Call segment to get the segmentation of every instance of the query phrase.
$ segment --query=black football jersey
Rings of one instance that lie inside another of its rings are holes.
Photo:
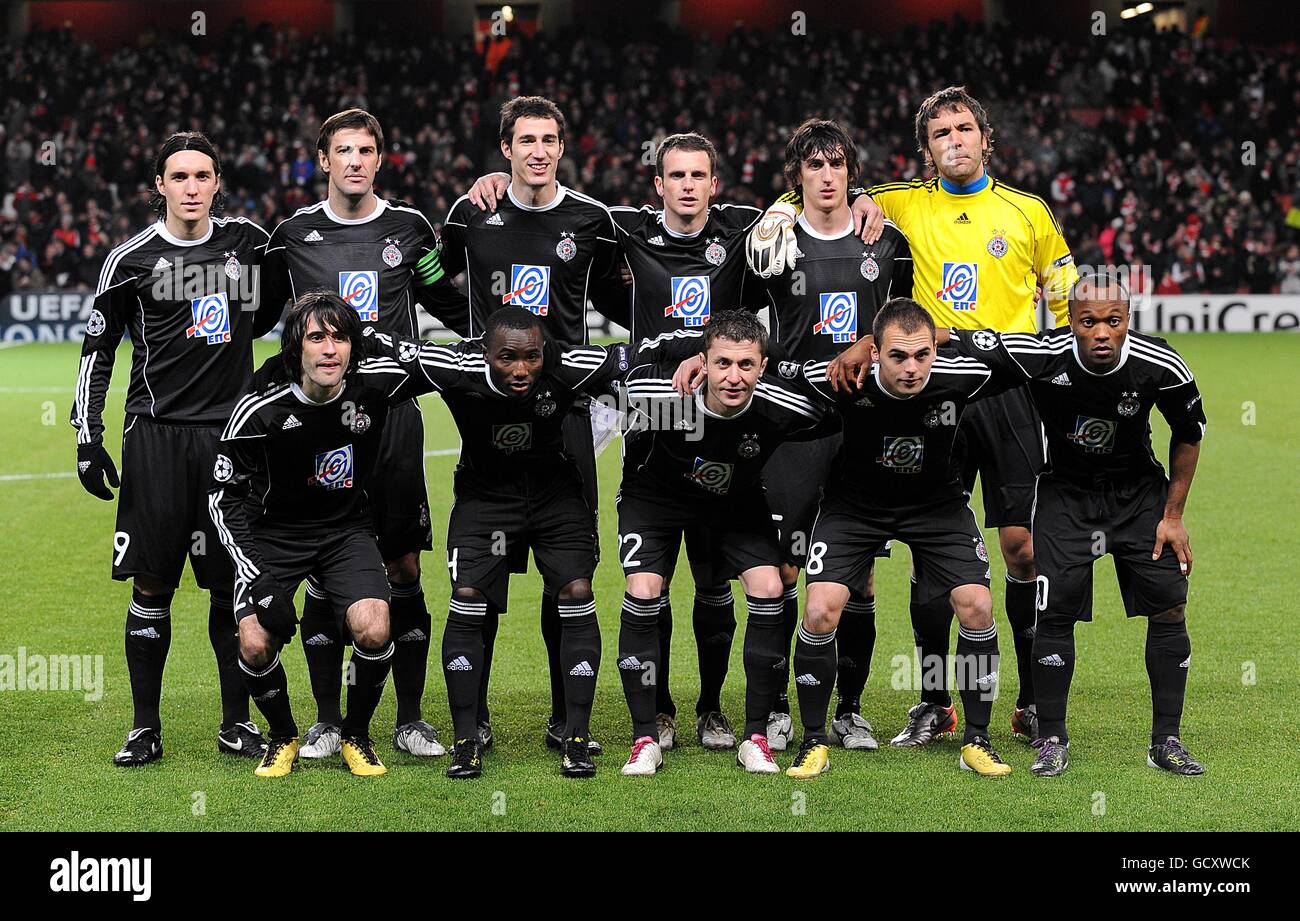
[[[337,293],[356,309],[363,323],[394,335],[418,336],[417,302],[449,328],[464,336],[469,331],[468,304],[442,269],[433,228],[421,212],[404,204],[380,198],[374,211],[365,218],[350,220],[337,217],[326,200],[301,209],[275,227],[268,245],[258,332],[269,330],[279,319],[286,299],[294,299],[308,291],[322,289]]]
[[[588,341],[586,306],[594,285],[614,270],[617,243],[610,213],[602,203],[560,184],[554,200],[546,206],[532,207],[522,204],[509,188],[494,212],[481,211],[463,195],[453,206],[442,229],[441,260],[450,277],[465,272],[471,313],[470,336],[481,336],[488,315],[505,305],[521,306],[544,318],[546,331],[557,343],[582,345]],[[622,311],[610,317],[617,323],[625,320]]]
[[[309,400],[297,383],[281,382],[241,399],[228,418],[215,466],[208,506],[222,540],[235,561],[239,578],[249,581],[262,569],[253,538],[263,528],[311,541],[329,531],[372,528],[366,487],[372,476],[390,406],[429,390],[423,379],[409,375],[398,362],[386,357],[367,357],[359,360],[334,398],[323,404]],[[275,355],[267,363],[280,363],[282,357]]]
[[[1079,360],[1074,337],[1068,327],[1044,333],[998,333],[988,330],[951,332],[953,345],[964,354],[978,358],[1015,381],[1025,382],[1045,426],[1050,474],[1081,484],[1165,473],[1151,446],[1149,416],[1156,407],[1168,422],[1174,440],[1189,444],[1200,443],[1207,423],[1199,391],[1189,367],[1164,339],[1129,331],[1117,367],[1101,375],[1087,370]]]
[[[70,421],[81,445],[102,442],[102,412],[117,349],[126,330],[133,343],[131,372],[126,401],[127,415],[146,415],[168,424],[222,424],[247,388],[253,371],[251,346],[258,293],[257,276],[269,235],[260,227],[244,218],[213,218],[207,235],[197,241],[182,241],[170,234],[160,220],[111,251],[102,268],[85,334]]]
[[[702,332],[685,330],[643,341],[635,367],[628,373],[625,385],[627,416],[624,446],[622,489],[694,502],[708,502],[750,494],[762,485],[762,468],[778,446],[786,440],[805,440],[832,432],[825,408],[814,402],[814,395],[799,384],[770,371],[762,375],[748,404],[729,418],[714,413],[705,406],[703,387],[685,397],[673,389],[671,379],[681,360],[701,349]]]
[[[863,244],[854,232],[852,220],[842,233],[830,237],[814,231],[801,213],[794,230],[801,255],[794,269],[762,282],[769,302],[769,327],[772,337],[782,345],[791,359],[801,362],[832,358],[859,338],[870,335],[876,311],[891,297],[912,295],[912,258],[906,237],[896,225],[886,220],[881,238],[871,245]]]
[[[694,235],[681,235],[666,228],[662,211],[646,206],[638,209],[618,206],[611,208],[621,252],[633,279],[630,292],[631,341],[636,344],[664,333],[705,326],[714,311],[744,308],[756,310],[765,305],[758,279],[748,273],[744,249],[745,236],[762,214],[753,206],[711,205],[706,225]]]
[[[527,476],[553,476],[556,465],[572,465],[572,460],[564,450],[563,422],[579,393],[596,394],[608,391],[609,384],[629,371],[631,353],[627,344],[547,347],[543,372],[530,394],[520,399],[501,392],[493,383],[481,339],[466,340],[447,346],[419,340],[378,335],[374,346],[396,361],[413,377],[422,379],[421,391],[436,391],[446,403],[458,427],[462,441],[460,465],[509,488]]]
[[[992,370],[981,362],[958,355],[937,355],[923,389],[908,398],[896,397],[879,383],[879,366],[874,364],[860,391],[834,391],[826,377],[827,361],[808,362],[803,368],[805,378],[825,400],[836,403],[842,418],[844,444],[825,490],[827,495],[862,506],[892,509],[921,507],[950,501],[966,493],[952,459],[953,443],[965,408],[971,401],[1005,391],[1009,385],[994,377]]]

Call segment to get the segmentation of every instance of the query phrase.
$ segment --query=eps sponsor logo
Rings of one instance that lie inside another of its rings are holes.
[[[671,281],[671,303],[665,308],[664,317],[676,317],[682,320],[685,327],[697,327],[705,325],[710,320],[711,304],[710,276],[672,276]]]
[[[684,476],[702,488],[717,494],[726,494],[729,490],[735,466],[729,463],[712,461],[696,457],[691,471]]]
[[[1079,415],[1073,432],[1067,435],[1067,439],[1088,453],[1113,454],[1117,423],[1112,420],[1101,419]]]
[[[309,485],[319,485],[327,489],[351,488],[353,484],[354,468],[353,446],[350,444],[316,455],[316,471],[313,477],[309,479]]]
[[[502,298],[502,303],[523,307],[540,316],[547,316],[549,308],[549,296],[550,266],[544,266],[511,264],[511,274],[510,289]]]
[[[230,342],[231,336],[229,304],[225,292],[213,294],[191,299],[192,325],[186,329],[186,337],[191,339],[202,338],[210,345]]]
[[[813,334],[831,335],[833,343],[846,343],[855,341],[857,337],[857,292],[830,292],[819,294],[819,320],[813,325]]]
[[[492,442],[494,447],[508,454],[529,450],[532,440],[532,423],[509,423],[492,426]]]
[[[904,473],[916,473],[920,471],[923,461],[924,436],[910,435],[906,436],[885,436],[881,455],[876,460],[883,466]]]
[[[341,271],[339,275],[339,295],[358,312],[359,318],[364,322],[374,322],[379,320],[378,277],[376,271]]]
[[[971,262],[943,262],[941,289],[934,294],[938,300],[948,305],[955,311],[975,311],[978,295],[978,264]]]

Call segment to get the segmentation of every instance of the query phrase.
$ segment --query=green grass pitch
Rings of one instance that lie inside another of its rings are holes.
[[[85,494],[74,477],[74,436],[67,423],[77,360],[76,345],[30,345],[0,350],[0,536],[4,550],[0,655],[103,655],[105,684],[99,701],[76,691],[0,691],[0,830],[207,829],[602,829],[863,830],[886,829],[1252,830],[1300,828],[1289,713],[1297,672],[1294,557],[1300,545],[1294,476],[1300,465],[1300,402],[1295,398],[1296,338],[1278,335],[1184,335],[1172,339],[1197,374],[1211,422],[1187,516],[1196,558],[1188,612],[1194,650],[1183,737],[1208,769],[1199,779],[1165,775],[1144,764],[1151,708],[1143,659],[1144,625],[1124,619],[1109,560],[1096,567],[1096,621],[1078,629],[1079,660],[1071,702],[1072,764],[1066,776],[1046,781],[1029,775],[1030,750],[1012,738],[1007,723],[1017,683],[1002,612],[1000,559],[994,562],[995,615],[1004,631],[1003,682],[994,713],[993,742],[1016,771],[1008,779],[983,779],[958,769],[955,740],[918,751],[832,752],[832,772],[811,783],[745,775],[729,753],[709,753],[691,742],[669,755],[657,778],[622,778],[617,771],[631,740],[614,658],[622,582],[614,551],[618,445],[601,456],[603,560],[594,583],[605,645],[593,729],[607,748],[594,781],[566,781],[540,739],[548,705],[545,659],[538,629],[539,577],[517,577],[497,645],[491,699],[497,743],[480,781],[454,782],[443,777],[446,758],[427,762],[390,751],[393,693],[387,691],[372,728],[391,773],[380,779],[352,778],[339,760],[305,764],[279,782],[254,779],[251,761],[217,754],[214,737],[219,717],[213,660],[206,634],[207,604],[188,572],[173,606],[174,633],[163,698],[165,757],[159,765],[128,772],[109,763],[130,725],[131,705],[121,629],[130,589],[108,578],[114,506]],[[902,548],[878,572],[878,642],[862,709],[883,739],[897,731],[916,691],[894,687],[912,653],[907,611],[908,552]],[[449,588],[443,548],[454,455],[431,454],[427,470],[437,549],[424,557],[424,586],[435,625],[435,662]],[[674,694],[684,715],[691,712],[696,686],[688,578],[674,584]],[[305,728],[314,716],[299,638],[285,655],[296,716]],[[428,451],[454,449],[459,439],[437,397],[424,398]],[[123,395],[129,358],[124,346],[105,417],[111,454],[119,461]],[[445,687],[435,664],[428,673],[425,716],[450,735]],[[743,713],[739,631],[723,702],[734,723]],[[1168,434],[1159,420],[1154,442],[1163,461]]]

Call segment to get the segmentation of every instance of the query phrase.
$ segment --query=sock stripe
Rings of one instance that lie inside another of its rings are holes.
[[[746,600],[749,614],[751,616],[779,617],[783,615],[783,602],[782,598],[770,599],[763,599],[747,596]]]
[[[594,598],[583,602],[562,603],[558,605],[559,616],[562,618],[571,617],[578,617],[588,615],[595,615],[596,611],[596,607]]]
[[[997,635],[997,631],[996,622],[988,628],[983,630],[968,629],[959,624],[959,636],[973,642],[983,642],[995,639]]]
[[[395,645],[391,639],[384,647],[378,650],[365,650],[357,644],[353,643],[353,656],[370,661],[379,662],[385,661],[394,655]]]
[[[132,601],[129,605],[129,613],[144,619],[163,619],[169,617],[170,613],[169,607],[161,608],[145,608]]]
[[[721,607],[734,604],[734,597],[729,586],[724,593],[714,594],[709,594],[697,591],[695,595],[695,603],[710,606]]]
[[[487,601],[475,602],[452,598],[449,603],[449,608],[451,612],[467,616],[473,616],[482,617],[486,616]]]
[[[644,600],[625,595],[622,605],[623,610],[635,616],[646,617],[657,616],[660,609],[660,598]]]
[[[311,597],[318,600],[328,600],[328,596],[310,577],[306,581],[306,594]]]
[[[786,587],[783,590],[782,599],[794,599],[798,597],[798,585],[796,584]]]
[[[802,622],[801,622],[798,628],[798,637],[806,643],[813,646],[819,646],[826,645],[835,640],[837,630],[833,630],[826,634],[817,634],[807,630]]]
[[[1018,584],[1025,585],[1037,583],[1037,578],[1032,578],[1023,580],[1015,578],[1009,572],[1004,574],[1005,576],[1005,581],[1012,584]]]
[[[280,664],[280,660],[279,653],[277,653],[270,664],[263,671],[257,671],[243,660],[242,655],[238,657],[238,663],[239,667],[243,672],[251,677],[257,678],[264,677],[276,669]]]
[[[410,583],[390,583],[390,593],[392,597],[414,597],[422,594],[422,584],[418,581]]]
[[[869,603],[867,602],[850,600],[845,603],[844,608],[844,613],[863,614],[874,614],[874,602]]]

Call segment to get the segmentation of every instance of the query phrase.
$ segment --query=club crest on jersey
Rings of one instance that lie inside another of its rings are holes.
[[[1113,453],[1117,422],[1078,415],[1076,421],[1075,431],[1066,437],[1088,453],[1099,453],[1106,454]]]
[[[508,454],[528,450],[531,446],[532,427],[530,423],[511,423],[492,426],[492,441],[494,447]]]
[[[743,459],[750,460],[758,456],[761,450],[758,440],[757,434],[745,434],[737,449],[739,456]]]
[[[551,393],[547,391],[541,394],[535,403],[534,408],[536,415],[542,418],[546,418],[552,415],[557,409],[557,403],[551,398]]]
[[[709,242],[704,252],[705,259],[711,264],[715,266],[720,266],[725,262],[727,255],[726,248],[720,243],[718,238],[713,238]]]
[[[382,251],[381,256],[385,264],[391,268],[396,267],[401,264],[403,258],[401,250],[397,245],[398,241],[395,239],[385,239],[386,245]]]
[[[857,292],[832,292],[819,294],[819,321],[813,325],[813,334],[830,334],[834,343],[856,342],[857,332]]]
[[[941,415],[938,407],[931,407],[923,417],[923,424],[928,428],[937,428],[941,423]]]
[[[1008,252],[1009,246],[1003,231],[998,230],[994,230],[993,234],[986,247],[989,254],[996,258],[1000,259]]]
[[[229,305],[226,294],[221,292],[214,294],[192,299],[191,306],[193,323],[186,331],[187,338],[204,338],[209,345],[229,342],[231,338]]]
[[[1126,392],[1122,393],[1122,398],[1118,404],[1117,411],[1121,416],[1130,417],[1137,415],[1141,408],[1138,391],[1130,394]]]
[[[935,293],[937,299],[947,304],[955,311],[976,311],[978,280],[978,264],[971,262],[943,262],[941,289]]]
[[[379,304],[377,271],[344,271],[339,273],[339,295],[356,310],[362,322],[375,322],[379,320]]]
[[[863,277],[869,281],[875,281],[879,276],[880,272],[878,264],[871,255],[867,255],[862,262],[860,266],[860,271]]]
[[[982,538],[975,538],[975,552],[978,559],[982,562],[988,563],[988,556],[985,544]]]
[[[550,267],[513,264],[511,268],[510,290],[502,297],[502,303],[523,307],[540,316],[547,315],[549,307],[549,293]]]
[[[97,309],[92,309],[91,313],[86,324],[86,334],[92,337],[96,337],[102,334],[106,328],[106,320],[103,314]]]
[[[709,461],[696,456],[692,471],[684,475],[705,490],[718,494],[726,494],[729,490],[734,468],[732,464],[721,462]]]
[[[780,377],[788,380],[792,380],[796,378],[800,369],[800,364],[795,361],[781,361],[778,366],[778,372]]]
[[[711,304],[711,289],[709,276],[673,276],[671,280],[671,304],[665,309],[664,316],[681,318],[685,327],[697,327],[705,325],[710,320]]]
[[[240,278],[242,271],[242,266],[237,257],[236,253],[232,251],[224,254],[227,257],[224,266],[224,273],[231,280],[236,281]]]
[[[353,484],[354,467],[353,462],[353,446],[350,444],[316,455],[316,473],[309,481],[309,485],[319,485],[326,489],[334,489],[351,488]]]
[[[362,408],[358,407],[352,417],[350,424],[350,430],[355,434],[364,434],[371,427],[371,420],[369,416],[365,414]]]
[[[215,462],[213,474],[214,480],[221,483],[228,482],[233,474],[233,465],[230,459],[222,454],[218,454]]]
[[[556,255],[566,263],[572,260],[577,254],[578,248],[572,232],[561,232],[561,237],[556,246]]]
[[[923,436],[907,435],[909,436],[886,436],[884,439],[882,455],[876,459],[882,466],[905,473],[920,473],[923,461]]]

